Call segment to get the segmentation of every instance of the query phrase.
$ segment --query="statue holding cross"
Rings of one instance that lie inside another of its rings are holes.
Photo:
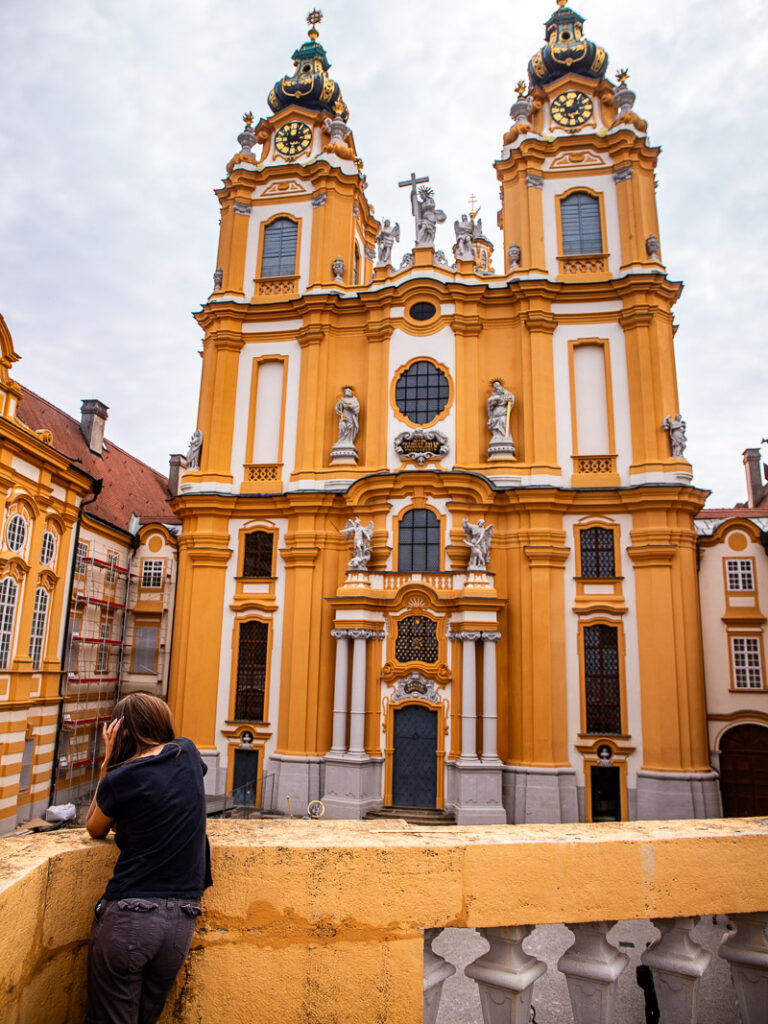
[[[411,205],[416,227],[416,247],[430,247],[434,245],[437,224],[445,222],[446,218],[444,211],[437,209],[434,199],[434,190],[425,183],[429,182],[429,177],[417,178],[412,172],[409,180],[398,183],[400,187],[411,187]]]

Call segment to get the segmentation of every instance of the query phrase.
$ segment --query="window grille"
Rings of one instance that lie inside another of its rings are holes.
[[[737,560],[726,560],[726,568],[728,587],[728,591],[753,591],[754,587],[753,564],[751,559],[739,559]]]
[[[142,567],[142,588],[156,589],[162,587],[164,562],[162,559],[157,560],[151,559],[143,560]]]
[[[251,578],[270,578],[272,573],[273,535],[262,530],[246,534],[244,545],[243,576]]]
[[[21,551],[26,540],[27,530],[27,526],[23,516],[16,514],[11,517],[8,523],[7,530],[7,544],[9,549],[14,552]]]
[[[583,633],[585,674],[586,720],[586,731],[590,734],[621,734],[621,723],[618,628],[600,624],[585,627]]]
[[[398,572],[440,572],[440,526],[438,518],[430,509],[413,509],[405,513],[399,524],[398,543]]]
[[[580,531],[581,574],[582,578],[614,578],[615,574],[614,535],[613,530],[597,527]]]
[[[106,581],[110,583],[115,582],[117,575],[116,568],[118,564],[118,555],[115,553],[109,553],[107,557],[108,567],[106,573]]]
[[[97,654],[96,673],[103,673],[107,670],[109,658],[109,646],[105,643],[100,643],[98,647]],[[100,626],[100,639],[103,641],[108,640],[110,636],[110,625],[103,622]]]
[[[45,631],[48,602],[48,592],[42,588],[38,588],[35,593],[28,655],[32,661],[33,668],[36,672],[41,667],[43,643]]]
[[[133,672],[139,674],[154,674],[156,670],[158,638],[159,628],[155,625],[140,625],[135,628],[134,637]]]
[[[77,544],[75,564],[74,570],[76,574],[83,574],[85,571],[85,560],[88,556],[88,543],[79,541]]]
[[[731,645],[734,685],[736,689],[763,689],[763,677],[759,637],[731,637]]]
[[[287,218],[281,218],[267,225],[264,230],[261,272],[261,277],[281,277],[294,275],[295,271],[298,223]]]
[[[417,424],[426,424],[439,415],[446,407],[449,397],[449,383],[444,373],[432,362],[424,360],[414,363],[402,373],[396,383],[395,394],[396,405],[402,415]]]
[[[265,622],[251,621],[241,623],[239,634],[238,661],[235,710],[235,719],[239,721],[263,721],[266,673],[268,634],[268,626]]]
[[[602,253],[603,249],[599,198],[581,192],[577,192],[566,197],[560,204],[563,255],[570,255]]]
[[[49,531],[45,531],[42,539],[40,560],[42,565],[49,566],[53,561],[55,550],[55,538],[53,533]]]
[[[16,583],[11,577],[6,577],[0,584],[0,669],[7,669],[10,657],[13,634],[13,629],[18,588]]]
[[[401,663],[413,661],[420,661],[432,664],[438,662],[439,648],[436,632],[437,622],[426,616],[411,616],[398,621],[397,626],[397,635],[395,643],[395,659]]]

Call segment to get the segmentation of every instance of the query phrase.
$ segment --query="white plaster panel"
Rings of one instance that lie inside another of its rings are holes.
[[[595,454],[606,453],[610,451],[604,351],[602,346],[594,345],[578,346],[573,353],[573,366],[576,413],[578,454]]]
[[[303,321],[299,319],[294,320],[245,323],[243,324],[241,330],[243,334],[256,333],[294,332],[299,330],[303,325]]]
[[[582,314],[587,310],[591,313],[597,314],[598,313],[621,312],[624,304],[620,301],[609,301],[607,302],[591,302],[588,306],[583,303],[551,303],[551,310],[554,315],[578,315]]]
[[[11,461],[12,469],[27,479],[34,481],[38,481],[40,476],[40,468],[13,454]]]
[[[280,361],[262,361],[258,366],[258,373],[256,385],[256,406],[254,419],[253,458],[254,463],[277,463],[279,458],[279,429],[275,429],[281,420],[284,374],[284,362]]]
[[[253,206],[251,210],[244,269],[243,288],[246,298],[252,296],[258,265],[258,250],[261,224],[282,213],[301,220],[299,234],[299,260],[297,270],[299,274],[298,290],[302,293],[308,286],[308,279],[312,229],[312,209],[310,200],[286,204],[285,199],[276,197],[275,204]]]
[[[440,363],[446,368],[454,386],[454,397],[447,416],[435,423],[433,428],[448,436],[449,454],[438,463],[445,470],[451,469],[455,463],[456,435],[455,408],[456,375],[455,366],[455,341],[452,329],[446,326],[433,335],[413,337],[400,329],[394,330],[390,339],[388,380],[386,384],[388,395],[390,383],[398,370],[412,360],[421,357]],[[403,431],[414,429],[398,417],[390,406],[388,414],[387,449],[388,468],[393,472],[410,468],[409,462],[402,462],[394,450],[394,438]],[[425,468],[431,465],[427,462]]]
[[[553,279],[559,275],[558,255],[557,208],[556,196],[575,189],[582,188],[603,194],[603,210],[605,221],[603,227],[609,254],[609,271],[614,276],[618,275],[621,263],[621,250],[617,203],[614,183],[611,172],[604,175],[560,178],[545,178],[543,190],[543,213],[545,244],[545,251],[548,273]]]

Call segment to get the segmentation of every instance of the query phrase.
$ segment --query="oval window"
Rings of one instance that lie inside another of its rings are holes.
[[[412,304],[409,310],[409,314],[412,319],[419,321],[426,321],[431,319],[436,315],[437,311],[435,305],[429,302],[423,301]]]
[[[7,532],[7,541],[8,547],[11,551],[18,552],[23,548],[26,538],[27,529],[25,520],[21,515],[17,514],[12,516],[8,523]]]
[[[53,561],[55,550],[55,538],[52,532],[48,531],[43,534],[40,559],[43,566],[49,566]]]
[[[395,399],[397,407],[401,414],[416,424],[422,425],[430,422],[443,412],[448,402],[450,393],[448,380],[444,373],[431,361],[421,360],[410,365],[398,378],[395,389]]]

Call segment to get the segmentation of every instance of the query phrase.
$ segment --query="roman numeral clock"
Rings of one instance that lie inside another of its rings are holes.
[[[560,94],[552,100],[551,107],[552,118],[558,124],[567,128],[579,127],[589,120],[593,111],[593,104],[591,99],[586,93],[575,90],[569,90]]]

